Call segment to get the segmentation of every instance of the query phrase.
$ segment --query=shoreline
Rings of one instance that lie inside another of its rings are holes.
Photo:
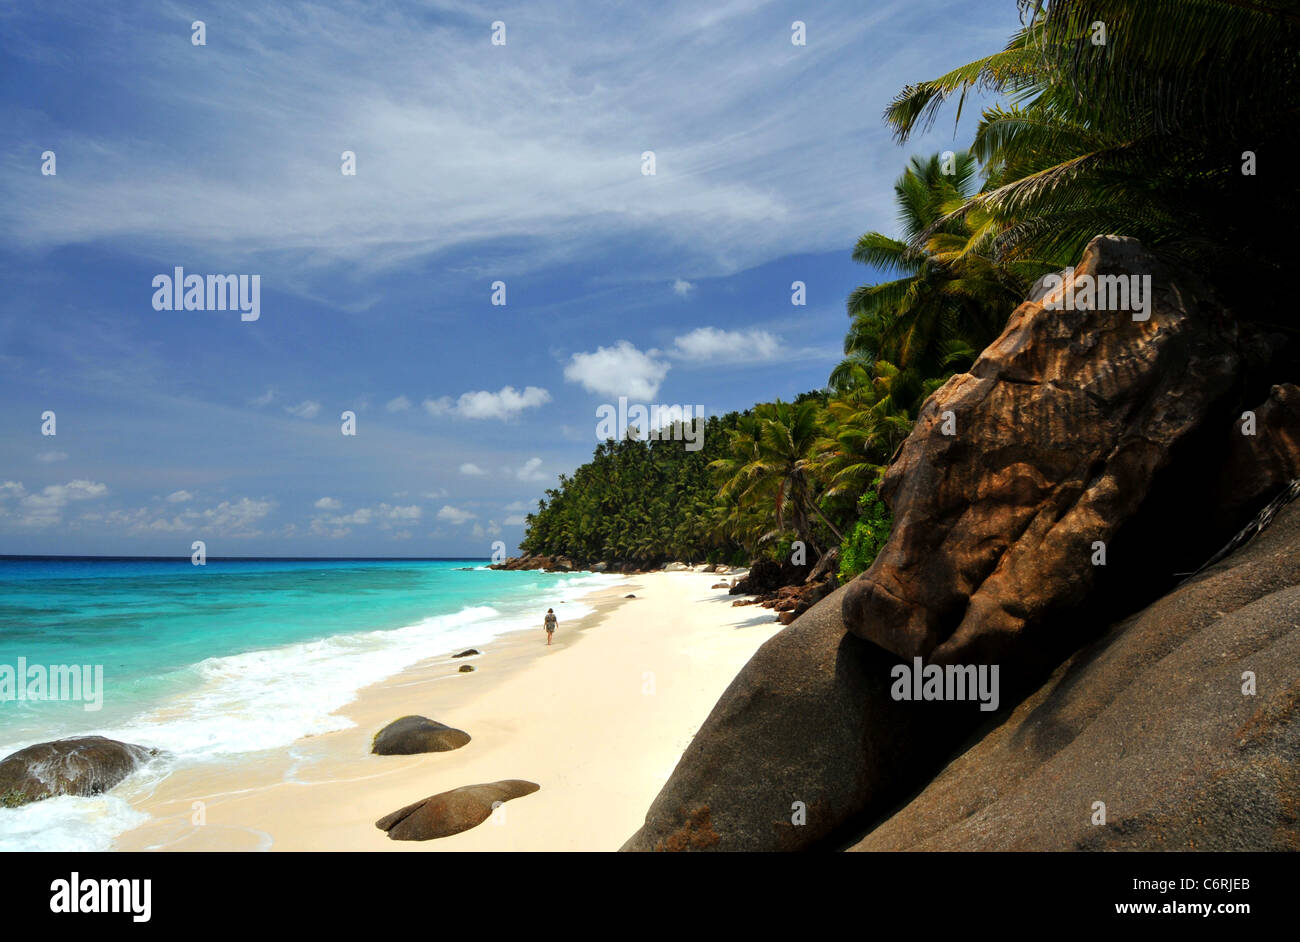
[[[782,626],[745,608],[733,608],[725,590],[708,588],[723,578],[715,573],[659,572],[629,576],[623,582],[591,591],[574,600],[594,611],[560,627],[548,649],[541,628],[509,632],[481,645],[481,654],[455,660],[453,650],[424,660],[358,692],[338,713],[356,724],[346,729],[302,737],[286,748],[227,762],[186,765],[158,781],[125,782],[114,791],[151,820],[117,836],[112,848],[122,850],[615,850],[639,827],[649,805],[713,704],[754,650]],[[509,778],[538,782],[542,790],[503,806],[504,827],[491,820],[460,834],[425,842],[392,842],[373,822],[398,808],[448,789]],[[369,753],[372,736],[391,721],[414,713],[467,731],[472,741],[453,752],[378,757]],[[463,664],[473,664],[474,672],[458,673]]]

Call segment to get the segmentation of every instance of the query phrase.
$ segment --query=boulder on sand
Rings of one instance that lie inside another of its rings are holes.
[[[395,840],[428,840],[447,836],[471,829],[484,821],[492,814],[495,805],[535,792],[541,787],[537,784],[523,780],[502,780],[497,782],[465,786],[437,794],[399,809],[375,822],[378,828],[387,832],[389,838]]]
[[[159,754],[159,750],[96,736],[70,738],[32,745],[10,755],[0,762],[0,806],[12,807],[60,795],[86,796],[97,795],[113,787],[148,759]]]
[[[827,597],[761,646],[720,698],[649,809],[643,827],[621,848],[626,851],[703,850],[721,851],[800,850],[826,842],[845,821],[876,807],[883,811],[922,770],[935,769],[952,735],[935,730],[934,717],[953,714],[955,704],[899,703],[890,698],[891,666],[898,659],[872,644],[845,632],[841,617],[843,588]]]
[[[462,747],[472,740],[468,733],[421,716],[411,715],[399,719],[389,724],[376,734],[372,743],[372,753],[380,755],[406,755],[422,753],[449,751]]]
[[[479,655],[481,652],[472,648],[453,655],[453,658],[461,658],[469,656]]]

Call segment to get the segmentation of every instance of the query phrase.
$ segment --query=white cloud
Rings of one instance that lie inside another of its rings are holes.
[[[168,495],[165,499],[170,503],[183,503],[192,500],[193,496],[189,491],[183,490],[178,490]]]
[[[369,507],[359,507],[347,514],[331,513],[318,514],[312,518],[309,532],[314,535],[340,539],[350,534],[353,527],[368,526],[375,523],[380,530],[391,531],[395,527],[417,521],[422,517],[422,509],[417,505],[391,505],[386,502]],[[342,509],[342,503],[334,498],[324,497],[314,503],[317,508],[328,512]]]
[[[265,393],[247,400],[249,405],[260,408],[270,404],[276,398],[278,391],[272,387],[268,387]]]
[[[520,500],[522,501],[515,501],[505,506],[503,509],[508,512],[513,511],[525,511],[530,510],[532,505],[530,503]]]
[[[462,464],[459,469],[461,474],[469,476],[481,476],[487,473],[475,464],[467,462]]]
[[[539,470],[542,463],[542,459],[538,457],[531,457],[523,465],[514,472],[517,479],[521,481],[539,481],[548,479],[549,475]]]
[[[496,392],[476,391],[463,393],[454,403],[448,395],[437,399],[425,399],[422,406],[431,415],[438,416],[450,414],[469,419],[512,419],[526,409],[538,407],[550,401],[551,397],[546,389],[528,385],[522,392],[508,385]]]
[[[492,418],[503,419],[511,418],[528,408],[534,408],[550,401],[550,394],[546,389],[528,385],[521,393],[510,386],[505,386],[499,392],[479,391],[463,393],[454,404],[448,396],[437,400],[425,400],[424,407],[433,415],[452,413],[463,418],[476,419]]]
[[[673,293],[680,297],[687,297],[695,288],[694,284],[686,280],[678,278],[674,280],[672,287]]]
[[[382,524],[387,523],[407,522],[419,520],[422,515],[422,510],[418,505],[392,506],[385,504],[380,504],[376,510]]]
[[[43,463],[51,463],[66,460],[68,456],[67,452],[57,451],[48,451],[37,454],[37,460]]]
[[[198,513],[198,520],[205,531],[227,536],[257,536],[261,533],[252,526],[269,514],[277,506],[273,500],[255,500],[245,497],[235,501],[223,501],[215,507]]]
[[[263,534],[254,526],[272,512],[277,505],[275,501],[267,499],[256,500],[245,497],[234,501],[224,501],[214,507],[202,510],[186,509],[170,517],[157,515],[156,510],[146,507],[126,510],[116,509],[104,514],[82,514],[78,520],[101,523],[117,530],[138,534],[187,532],[198,538],[221,537],[255,537]]]
[[[81,479],[61,485],[49,485],[37,493],[25,494],[20,482],[5,482],[0,489],[6,497],[14,496],[19,498],[17,524],[22,527],[41,528],[59,524],[62,520],[63,509],[71,502],[99,498],[109,493],[106,485]]]
[[[564,371],[565,380],[579,383],[589,392],[612,397],[623,395],[640,400],[649,400],[656,395],[663,380],[670,368],[669,364],[642,352],[626,340],[620,340],[614,347],[599,347],[595,352],[573,354]]]
[[[524,515],[512,515],[506,517],[503,522],[507,526],[525,526],[526,520]]]
[[[303,419],[310,419],[318,415],[321,409],[321,403],[311,400],[305,400],[295,406],[286,406],[284,410],[288,413]]]
[[[404,412],[410,409],[412,404],[410,399],[404,395],[400,395],[386,403],[385,408],[390,413]]]
[[[712,327],[701,327],[675,338],[669,354],[682,359],[697,362],[759,362],[768,361],[776,357],[780,350],[780,340],[768,332],[755,329],[730,331]]]
[[[449,505],[445,505],[437,512],[437,519],[455,524],[462,524],[472,519],[475,519],[477,515],[465,510],[456,508]]]

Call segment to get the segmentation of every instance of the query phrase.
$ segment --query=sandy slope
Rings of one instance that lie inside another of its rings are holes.
[[[123,794],[154,820],[120,837],[118,849],[434,850],[614,850],[639,827],[646,810],[715,701],[756,648],[780,628],[769,609],[733,606],[725,590],[709,588],[722,577],[686,572],[631,576],[627,586],[604,590],[584,599],[599,610],[581,623],[560,625],[554,646],[546,648],[544,631],[506,636],[481,649],[484,655],[459,661],[442,655],[366,690],[343,711],[357,727],[300,740],[287,750],[245,762],[178,771],[148,793]],[[540,784],[542,790],[506,804],[498,818],[448,838],[419,843],[390,841],[373,821],[413,801],[457,786],[520,777]],[[467,730],[474,740],[455,752],[399,757],[370,756],[370,736],[389,721],[413,712]],[[474,663],[475,673],[457,673],[463,663]]]

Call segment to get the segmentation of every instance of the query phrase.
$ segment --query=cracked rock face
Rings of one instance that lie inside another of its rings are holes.
[[[1216,411],[1233,388],[1242,366],[1229,328],[1219,326],[1218,310],[1195,301],[1200,294],[1182,285],[1135,240],[1101,235],[1089,244],[1080,262],[1057,289],[1042,287],[1013,313],[1004,331],[965,374],[956,375],[927,401],[881,488],[896,521],[890,540],[870,569],[851,583],[842,603],[846,629],[905,658],[920,656],[934,663],[988,663],[1014,659],[1034,647],[1046,619],[1082,602],[1096,585],[1098,545],[1107,544],[1135,516],[1172,451]],[[1133,310],[1101,310],[1082,293],[1102,276],[1124,276],[1132,287],[1149,287],[1149,317],[1135,320]],[[1061,303],[1072,294],[1080,303]]]

